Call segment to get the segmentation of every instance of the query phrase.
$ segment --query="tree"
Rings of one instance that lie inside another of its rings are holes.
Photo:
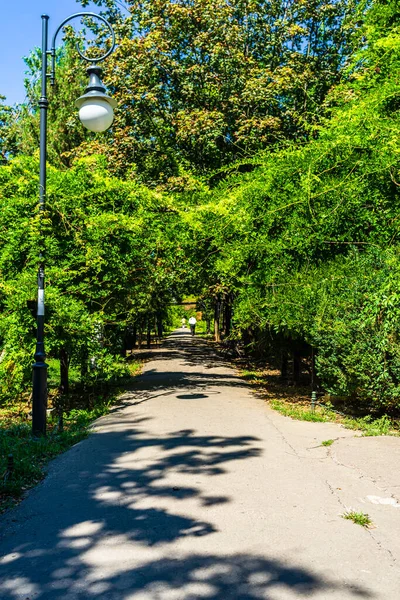
[[[330,114],[319,128],[319,137],[303,145],[296,144],[275,153],[262,153],[253,158],[253,170],[229,167],[212,188],[197,194],[197,204],[186,220],[193,222],[194,258],[202,255],[202,292],[212,298],[217,290],[233,297],[234,336],[244,338],[250,349],[277,362],[290,351],[295,366],[301,352],[316,354],[316,364],[322,385],[332,394],[349,397],[371,410],[398,410],[400,403],[399,259],[398,216],[400,201],[400,173],[399,152],[400,127],[399,82],[396,76],[400,66],[399,15],[396,3],[376,2],[367,15],[360,46],[349,65],[345,81],[334,89],[327,98]]]
[[[284,2],[279,0],[269,3],[247,0],[236,0],[232,3],[203,0],[172,2],[168,0],[127,1],[130,17],[124,17],[117,4],[98,0],[119,34],[119,48],[107,64],[107,81],[120,105],[114,129],[114,145],[101,149],[112,156],[110,162],[122,175],[130,171],[132,163],[148,181],[168,178],[179,173],[179,165],[201,172],[212,170],[239,158],[288,139],[307,139],[309,125],[317,121],[327,91],[339,80],[341,69],[350,49],[350,42],[354,28],[348,24],[349,17],[358,3],[345,1]]]
[[[352,16],[361,0],[275,1],[267,3],[256,0],[236,0],[232,3],[212,0],[186,0],[126,1],[129,17],[117,1],[95,0],[117,32],[118,48],[105,63],[105,82],[118,103],[114,126],[106,135],[96,136],[83,131],[77,119],[74,103],[85,82],[82,64],[77,58],[71,42],[82,37],[68,28],[66,49],[60,52],[56,94],[51,95],[50,114],[50,160],[55,164],[70,165],[76,155],[104,154],[113,173],[125,177],[138,177],[152,185],[168,181],[171,188],[189,172],[207,173],[262,149],[272,148],[289,140],[307,140],[324,111],[324,100],[329,89],[339,81],[358,25]],[[37,75],[39,71],[40,51],[36,51],[26,60],[30,72],[27,82],[28,105],[20,108],[18,122],[19,151],[25,153],[37,143]],[[91,52],[110,42],[97,22],[86,23],[98,35]],[[88,0],[80,0],[84,8]]]
[[[73,168],[66,170],[49,169],[46,214],[42,224],[46,270],[46,348],[50,356],[62,358],[63,387],[67,388],[67,374],[69,363],[84,366],[90,356],[96,357],[99,368],[109,369],[102,376],[111,375],[109,359],[121,353],[126,329],[145,320],[152,325],[178,292],[188,264],[183,252],[176,248],[176,240],[181,237],[181,219],[170,200],[133,182],[126,182],[107,176],[104,159],[94,157],[78,161]],[[27,307],[27,301],[34,301],[36,296],[36,279],[39,227],[37,211],[38,160],[30,157],[19,157],[0,168],[0,228],[3,233],[0,244],[0,348],[4,352],[0,366],[0,395],[11,396],[22,389],[29,382],[32,358],[34,321]]]
[[[75,149],[92,135],[81,126],[75,104],[75,100],[83,93],[87,80],[82,62],[76,52],[75,45],[76,39],[71,29],[68,29],[66,45],[57,52],[57,68],[56,82],[54,88],[48,86],[49,107],[48,114],[48,159],[51,164],[61,167],[69,167],[75,155]],[[24,59],[27,67],[25,82],[26,97],[25,102],[18,105],[13,109],[13,121],[7,137],[15,141],[10,155],[24,154],[29,155],[35,149],[39,148],[40,115],[39,106],[39,99],[41,95],[41,50],[37,47]]]
[[[5,96],[0,95],[0,164],[5,164],[9,158],[9,157],[17,153],[17,141],[13,125],[15,118],[16,109],[6,104],[5,103]]]

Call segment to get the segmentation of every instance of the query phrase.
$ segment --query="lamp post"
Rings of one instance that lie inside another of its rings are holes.
[[[46,434],[47,386],[47,370],[48,366],[45,361],[44,336],[45,305],[44,294],[45,273],[43,236],[42,231],[42,221],[45,209],[46,195],[47,128],[47,112],[49,104],[47,97],[47,81],[49,77],[51,85],[55,84],[56,53],[55,44],[58,33],[68,22],[78,17],[89,17],[98,19],[104,23],[110,31],[112,39],[111,47],[104,55],[97,59],[90,58],[83,54],[77,44],[77,51],[82,58],[92,64],[87,70],[89,77],[89,84],[84,93],[76,102],[82,124],[91,131],[98,132],[105,131],[113,123],[113,109],[116,105],[116,101],[108,96],[100,78],[102,70],[96,64],[109,56],[115,48],[115,35],[113,29],[106,19],[99,15],[89,12],[80,12],[70,16],[63,21],[56,31],[52,39],[52,47],[48,51],[48,15],[42,15],[41,97],[39,101],[40,113],[40,171],[39,194],[40,240],[38,278],[37,331],[36,349],[34,357],[33,372],[32,407],[32,432],[34,436]],[[51,70],[48,74],[48,55],[51,55]]]

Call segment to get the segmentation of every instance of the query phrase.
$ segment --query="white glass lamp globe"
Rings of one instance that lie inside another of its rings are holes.
[[[113,107],[111,105],[106,99],[93,97],[94,98],[88,98],[83,101],[79,109],[79,117],[84,127],[93,132],[102,132],[108,129],[112,124],[114,117]]]

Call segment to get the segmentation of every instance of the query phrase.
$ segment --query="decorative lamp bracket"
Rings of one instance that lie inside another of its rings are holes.
[[[60,24],[53,37],[51,49],[47,52],[51,57],[51,68],[49,76],[51,85],[54,86],[55,82],[55,65],[56,49],[55,45],[57,36],[63,27],[70,21],[78,17],[89,17],[101,20],[108,28],[111,34],[112,42],[111,47],[102,56],[94,58],[87,57],[80,49],[78,42],[76,45],[76,49],[79,55],[85,60],[92,63],[97,63],[102,61],[110,55],[114,51],[116,43],[114,30],[108,21],[100,15],[90,12],[79,12],[68,17]]]

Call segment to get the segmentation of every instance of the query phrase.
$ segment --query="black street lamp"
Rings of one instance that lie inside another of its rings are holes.
[[[116,101],[106,95],[106,91],[100,79],[102,69],[95,64],[110,56],[115,47],[115,35],[113,29],[106,19],[99,15],[89,12],[74,13],[64,20],[55,32],[52,41],[52,47],[48,51],[48,15],[42,15],[42,64],[41,97],[39,101],[40,113],[40,169],[39,202],[40,228],[45,209],[46,193],[47,128],[47,112],[49,104],[47,97],[47,78],[53,86],[55,82],[55,44],[56,38],[61,29],[70,21],[78,17],[89,17],[99,19],[109,28],[112,39],[111,47],[102,57],[94,59],[87,57],[82,53],[77,44],[77,51],[83,59],[94,64],[87,69],[89,77],[89,83],[84,95],[77,99],[76,105],[79,109],[79,116],[82,123],[87,129],[96,132],[105,131],[113,122],[113,109],[116,105]],[[40,231],[40,245],[38,279],[37,332],[35,359],[33,366],[32,417],[32,432],[34,436],[46,434],[47,386],[47,370],[48,366],[45,361],[44,336],[45,305],[44,294],[44,286],[45,276],[43,235]],[[51,55],[51,70],[48,74],[48,55]]]

